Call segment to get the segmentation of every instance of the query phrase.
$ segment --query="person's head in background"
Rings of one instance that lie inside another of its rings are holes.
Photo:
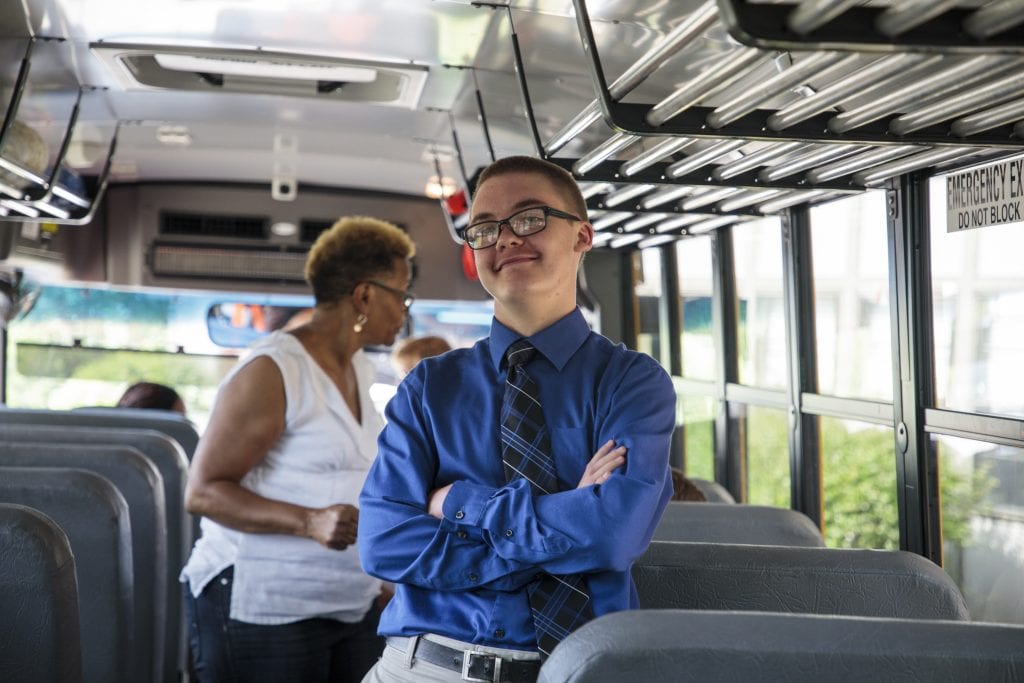
[[[396,369],[403,377],[413,369],[419,361],[425,358],[436,356],[451,350],[451,345],[443,338],[439,336],[423,336],[421,337],[411,337],[402,341],[392,353],[392,363]]]
[[[365,216],[344,217],[319,236],[311,248],[306,261],[305,277],[312,290],[316,304],[311,322],[294,329],[298,333],[313,328],[327,336],[344,329],[352,332],[344,345],[360,348],[369,344],[392,345],[404,326],[414,296],[408,291],[412,275],[411,261],[415,254],[415,245],[404,231],[392,223]]]
[[[186,414],[186,409],[183,400],[175,390],[165,385],[149,382],[138,382],[128,387],[117,403],[117,407],[168,410]]]
[[[675,467],[671,467],[671,473],[673,484],[673,494],[671,500],[676,501],[705,502],[707,501],[705,494],[692,482],[684,475],[683,471]]]

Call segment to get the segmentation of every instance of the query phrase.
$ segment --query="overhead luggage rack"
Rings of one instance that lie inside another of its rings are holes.
[[[583,185],[600,235],[610,245],[642,244],[652,237],[687,235],[876,187],[901,174],[930,169],[949,169],[1012,155],[1024,150],[1024,40],[1017,33],[1024,22],[1024,0],[972,3],[910,1],[865,7],[843,0],[780,3],[710,0],[695,10],[608,84],[584,0],[573,0],[577,28],[596,97],[545,141],[540,135],[514,25],[512,31],[513,55],[527,117],[538,155],[570,170]],[[741,27],[756,14],[759,22],[791,22],[804,33],[785,28],[797,39],[775,42],[754,38]],[[962,34],[967,24],[978,27],[1010,12],[1010,5],[1019,10],[997,34],[990,28],[984,37]],[[659,76],[678,85],[658,101],[639,103],[637,93],[650,100],[655,87],[639,88]],[[697,51],[710,64],[679,83],[683,52],[690,61]],[[838,26],[853,31],[847,39],[816,43],[823,31],[838,31]],[[889,37],[882,43],[859,28],[868,19]],[[929,40],[904,40],[907,35],[929,36]],[[722,46],[723,27],[733,36]],[[705,55],[710,44],[719,52]],[[858,21],[845,22],[852,11]]]
[[[33,59],[43,62],[42,71],[52,79],[54,66],[62,61],[54,53],[67,47],[62,39],[34,37],[28,40],[13,83],[0,132],[0,213],[4,220],[16,222],[39,221],[64,225],[80,225],[89,223],[95,215],[107,185],[116,145],[118,125],[107,112],[90,111],[89,117],[82,117],[82,111],[104,106],[102,89],[78,85],[72,76],[67,77],[66,87],[38,96],[33,108],[24,106],[31,90],[30,75]],[[79,137],[87,122],[94,133],[99,129],[109,139],[99,141],[89,140],[90,146],[106,149],[91,197],[87,191],[86,184],[68,164],[73,144],[86,142]],[[52,154],[45,134],[40,134],[31,118],[19,116],[23,109],[44,111],[58,126],[60,138],[54,139],[56,152]]]

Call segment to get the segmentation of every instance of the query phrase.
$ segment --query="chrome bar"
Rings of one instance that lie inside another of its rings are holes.
[[[844,133],[864,125],[884,116],[901,110],[901,108],[915,101],[920,101],[932,96],[958,90],[965,85],[982,77],[1006,58],[983,55],[965,60],[954,66],[931,74],[920,79],[915,79],[857,108],[843,112],[831,118],[828,123],[829,129],[836,133]]]
[[[686,233],[692,235],[703,234],[724,226],[744,221],[747,219],[732,215],[722,216],[712,218],[693,224],[686,228]]]
[[[589,199],[589,198],[599,194],[604,194],[613,191],[615,187],[612,183],[604,182],[598,182],[596,183],[582,183],[580,186],[581,193],[584,199]]]
[[[620,169],[620,174],[624,176],[631,176],[667,157],[681,150],[693,142],[693,138],[681,137],[675,137],[666,139],[649,148],[623,164]]]
[[[606,196],[603,203],[606,207],[611,208],[617,206],[638,196],[654,190],[657,186],[653,184],[638,184],[636,185],[627,185],[622,189],[614,191]]]
[[[757,175],[762,182],[773,182],[783,178],[814,167],[822,163],[853,154],[863,147],[853,144],[818,146],[808,153],[764,169]]]
[[[687,18],[656,44],[654,45],[609,86],[609,93],[616,102],[633,90],[645,80],[667,60],[704,33],[709,28],[715,24],[718,18],[718,3],[714,0],[709,0],[687,16]]]
[[[638,140],[641,136],[630,135],[622,133],[615,133],[602,144],[578,160],[573,166],[573,172],[581,177],[601,163]]]
[[[896,54],[877,59],[841,80],[824,87],[815,94],[786,106],[768,118],[767,125],[771,130],[780,131],[824,111],[852,94],[882,82],[888,78],[900,75],[912,66],[930,67],[944,59],[936,54],[930,57],[914,54]]]
[[[768,161],[798,148],[805,146],[808,143],[800,142],[784,142],[771,144],[736,161],[721,166],[713,172],[712,176],[718,180],[724,180],[740,174],[761,165]]]
[[[696,214],[689,214],[676,217],[665,221],[655,228],[656,232],[661,233],[669,232],[678,228],[681,228],[704,220],[707,216]]]
[[[674,236],[666,235],[656,235],[641,241],[637,244],[637,249],[646,249],[652,247],[659,246],[666,243],[677,240]]]
[[[686,83],[665,99],[655,105],[646,116],[647,123],[653,126],[659,126],[696,103],[711,91],[726,87],[745,74],[748,66],[766,55],[761,50],[743,47],[734,51],[726,56],[715,66],[706,70]]]
[[[5,158],[0,155],[0,167],[13,174],[34,184],[44,186],[47,184],[47,180],[28,169],[23,168],[22,166]]]
[[[729,212],[762,202],[788,192],[784,190],[772,189],[771,190],[745,191],[742,195],[720,202],[716,208],[720,211],[725,212]]]
[[[807,173],[806,178],[809,183],[814,184],[821,182],[826,182],[884,162],[911,154],[923,148],[916,146],[889,146],[887,147],[873,147],[864,152],[840,161],[815,168]]]
[[[785,196],[762,203],[756,206],[756,210],[761,213],[766,214],[774,213],[786,208],[813,200],[832,195],[834,192],[827,190],[811,190],[809,191],[796,191],[789,193]]]
[[[991,109],[958,119],[951,124],[951,129],[954,135],[965,137],[1008,123],[1024,119],[1024,99],[1017,99]]]
[[[679,208],[683,211],[691,211],[709,205],[736,194],[736,193],[745,191],[741,188],[728,187],[724,188],[713,188],[692,196],[681,202]]]
[[[677,52],[691,43],[716,22],[718,14],[718,8],[716,0],[708,0],[661,40],[653,46],[609,86],[609,94],[613,100],[618,101],[634,89]],[[582,112],[575,117],[548,142],[544,146],[545,153],[551,156],[601,117],[600,104],[594,99]]]
[[[983,39],[1002,32],[1024,22],[1024,3],[1020,0],[995,0],[978,9],[964,20],[963,25],[965,32],[976,38]]]
[[[803,35],[811,32],[827,23],[844,12],[851,7],[861,4],[861,0],[803,0],[790,14],[787,18],[787,25],[793,32]]]
[[[633,212],[623,211],[608,212],[597,219],[592,221],[591,224],[596,231],[604,229],[615,225],[633,216]]]
[[[988,83],[962,92],[953,97],[939,101],[929,106],[904,114],[890,122],[889,130],[898,135],[904,135],[936,123],[948,120],[966,113],[979,110],[1004,101],[1024,87],[1024,68]]]
[[[652,224],[659,222],[672,215],[673,214],[661,213],[653,213],[641,216],[628,222],[622,226],[625,231],[629,232],[634,231]]]
[[[594,247],[601,246],[605,242],[609,242],[616,233],[605,233],[595,232],[593,237],[593,241],[592,243]]]
[[[34,218],[39,216],[39,211],[31,207],[16,201],[5,199],[0,199],[0,206],[12,211]]]
[[[622,235],[612,239],[609,243],[609,248],[618,248],[629,245],[644,239],[644,234],[631,234],[629,235]]]
[[[975,154],[982,150],[970,147],[942,147],[928,150],[881,165],[855,174],[853,178],[854,183],[866,186],[907,172],[931,166],[940,162],[964,157]]]
[[[915,28],[958,4],[960,0],[904,0],[904,2],[895,4],[878,16],[875,23],[877,29],[886,36],[893,37]]]
[[[82,208],[89,208],[91,204],[88,200],[81,197],[67,190],[59,185],[55,185],[53,189],[53,194],[65,200]]]
[[[707,116],[706,123],[713,128],[720,128],[744,116],[755,109],[761,104],[780,94],[805,80],[812,75],[832,67],[842,60],[847,61],[856,60],[857,56],[847,56],[834,52],[812,53],[799,62],[746,90],[746,92],[735,99],[718,107]]]
[[[666,175],[671,178],[676,178],[706,165],[723,156],[744,146],[749,141],[740,139],[741,140],[726,140],[720,141],[705,149],[670,165],[666,170]]]
[[[590,103],[585,109],[578,114],[549,141],[544,147],[545,153],[549,155],[554,154],[595,122],[601,118],[601,110],[596,100]]]
[[[669,202],[694,193],[697,188],[690,186],[680,186],[656,193],[644,198],[639,204],[643,209],[648,210]]]
[[[43,212],[60,219],[65,219],[70,218],[71,214],[67,211],[58,207],[54,206],[48,202],[44,201],[36,201],[31,202],[31,206],[38,209]]]

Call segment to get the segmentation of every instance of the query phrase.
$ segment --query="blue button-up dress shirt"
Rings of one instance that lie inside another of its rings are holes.
[[[379,439],[379,450],[360,497],[359,552],[365,571],[398,586],[382,617],[379,632],[386,636],[434,633],[469,642],[525,650],[537,648],[526,588],[540,573],[585,575],[596,616],[639,606],[629,567],[646,549],[673,489],[667,461],[675,413],[675,394],[669,375],[651,357],[625,348],[590,330],[579,309],[529,339],[539,351],[525,368],[539,388],[562,492],[534,497],[524,478],[506,484],[502,466],[499,417],[505,381],[504,352],[521,336],[494,319],[489,337],[471,347],[421,361],[401,385],[386,409],[387,424]],[[600,446],[610,439],[628,448],[625,463],[604,484],[576,488],[586,465]],[[440,520],[427,514],[430,492],[451,483]]]

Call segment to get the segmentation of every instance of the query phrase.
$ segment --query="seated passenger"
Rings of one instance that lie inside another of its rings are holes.
[[[676,501],[703,502],[707,501],[705,494],[691,481],[685,476],[682,469],[675,467],[671,467],[671,473],[673,485],[673,494],[671,500]]]
[[[402,377],[408,374],[415,366],[422,359],[439,355],[448,351],[452,348],[446,340],[439,336],[408,337],[392,352],[392,363]]]
[[[149,382],[137,382],[127,388],[117,403],[117,407],[167,410],[178,412],[186,416],[186,408],[183,400],[175,390],[165,385]]]

